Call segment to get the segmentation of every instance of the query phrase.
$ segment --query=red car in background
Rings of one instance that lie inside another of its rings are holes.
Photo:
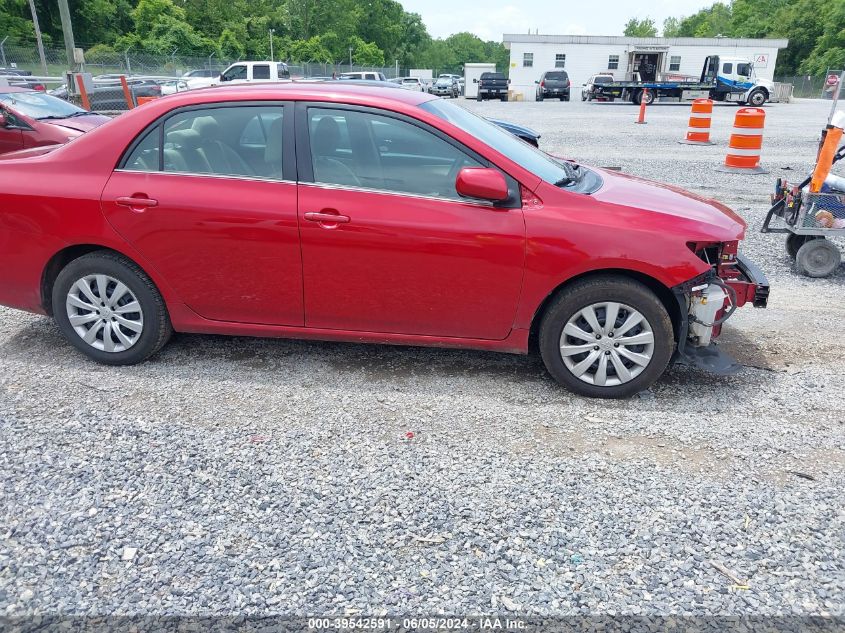
[[[89,112],[59,98],[28,88],[8,86],[0,88],[0,153],[48,145],[62,144],[110,120],[108,117]]]
[[[456,104],[423,93],[330,83],[241,85],[180,93],[137,108],[68,145],[0,160],[0,304],[53,316],[70,343],[94,360],[116,365],[142,362],[163,347],[173,331],[473,348],[524,354],[536,344],[552,377],[575,391],[589,396],[622,397],[645,389],[661,376],[673,357],[718,369],[721,359],[711,342],[735,308],[748,303],[765,307],[768,285],[760,270],[737,253],[746,228],[743,220],[723,205],[667,186],[554,159]]]

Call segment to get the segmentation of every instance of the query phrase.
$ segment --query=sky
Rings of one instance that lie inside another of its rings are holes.
[[[625,24],[630,17],[651,17],[660,29],[665,18],[672,16],[686,16],[712,4],[714,0],[649,0],[646,11],[637,7],[640,3],[627,0],[574,1],[548,0],[399,0],[407,11],[420,14],[432,37],[446,37],[456,32],[469,31],[486,40],[501,41],[503,33],[525,33],[539,29],[540,34],[609,35],[622,35]]]

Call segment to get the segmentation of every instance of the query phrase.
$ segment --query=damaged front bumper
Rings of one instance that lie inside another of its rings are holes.
[[[677,347],[673,361],[703,369],[716,374],[725,375],[736,373],[741,367],[732,357],[720,350],[712,340],[719,336],[722,326],[736,309],[749,303],[758,308],[766,308],[769,294],[769,282],[758,265],[738,254],[728,271],[721,266],[672,289],[678,303],[680,318]]]

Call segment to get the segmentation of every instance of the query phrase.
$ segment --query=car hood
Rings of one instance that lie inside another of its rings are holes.
[[[0,155],[0,161],[22,159],[35,157],[47,154],[58,148],[63,146],[60,144],[53,144],[8,152]]]
[[[107,122],[111,118],[98,114],[91,114],[86,116],[64,119],[50,120],[51,124],[59,126],[80,132],[87,132]]]
[[[611,171],[596,169],[601,175],[605,184],[591,196],[600,202],[658,213],[708,225],[726,241],[736,239],[743,239],[746,226],[745,221],[731,209],[718,201],[691,193],[681,188]]]

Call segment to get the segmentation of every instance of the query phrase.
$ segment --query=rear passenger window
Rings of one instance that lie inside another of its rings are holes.
[[[161,126],[157,126],[142,139],[126,159],[123,168],[128,170],[258,178],[283,180],[283,132],[284,110],[282,106],[239,106],[211,108],[182,112],[165,119],[163,134],[164,145],[161,151],[159,147]]]
[[[724,63],[723,66],[723,73],[726,74],[732,74],[733,70],[733,64],[731,63]]]
[[[157,126],[147,132],[128,157],[122,169],[134,171],[160,171],[159,133],[161,127]]]
[[[253,65],[253,79],[270,79],[270,69],[269,65]]]

